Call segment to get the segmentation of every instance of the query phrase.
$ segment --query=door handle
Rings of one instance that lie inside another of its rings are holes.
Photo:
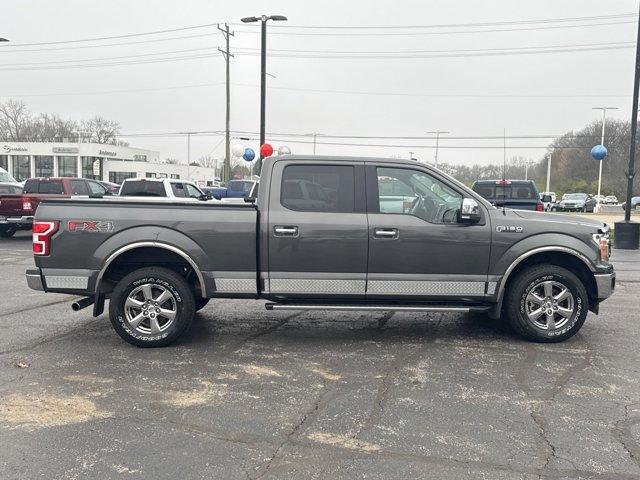
[[[298,234],[298,227],[296,226],[275,226],[274,229],[274,233],[278,236],[297,236]]]
[[[374,229],[374,236],[378,238],[396,238],[398,235],[398,229],[394,228],[378,228]]]

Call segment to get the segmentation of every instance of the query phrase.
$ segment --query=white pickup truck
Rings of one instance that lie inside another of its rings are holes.
[[[178,198],[182,199],[209,200],[212,199],[192,182],[178,179],[156,178],[131,178],[123,181],[119,191],[119,196],[126,197],[150,197],[174,199]]]

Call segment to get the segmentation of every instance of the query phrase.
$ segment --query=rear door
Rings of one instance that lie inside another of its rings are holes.
[[[268,278],[265,287],[266,293],[288,297],[302,296],[306,297],[349,296],[363,298],[365,293],[368,240],[363,162],[335,161],[301,162],[293,160],[279,160],[274,163],[269,193],[268,224]]]
[[[443,177],[422,168],[395,164],[367,164],[367,197],[369,240],[367,298],[437,300],[484,297],[487,287],[487,277],[491,240],[491,233],[484,207],[480,206],[483,220],[476,224],[457,223],[457,216],[464,194],[456,185],[450,183]]]

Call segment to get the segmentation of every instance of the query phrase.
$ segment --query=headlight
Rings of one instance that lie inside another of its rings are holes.
[[[600,255],[600,259],[604,261],[608,261],[610,254],[610,243],[608,231],[608,227],[605,227],[605,231],[602,233],[597,233],[592,235],[593,240],[598,247]]]

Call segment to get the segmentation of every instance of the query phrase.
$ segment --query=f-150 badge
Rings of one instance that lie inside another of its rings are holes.
[[[498,225],[500,226],[496,226],[496,232],[503,232],[522,233],[523,231],[523,227],[521,226],[502,226]]]
[[[107,221],[78,220],[69,220],[68,223],[68,231],[73,232],[108,232],[113,231],[114,227],[113,222]]]

